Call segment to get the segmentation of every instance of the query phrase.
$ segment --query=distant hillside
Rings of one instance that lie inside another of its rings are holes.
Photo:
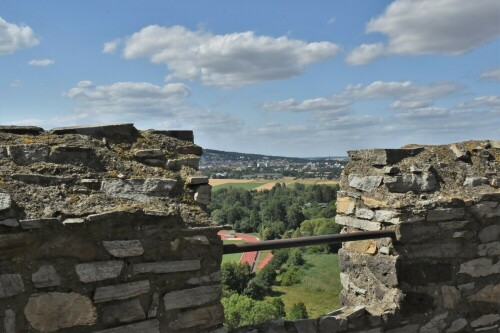
[[[288,160],[289,162],[302,163],[306,163],[309,161],[334,160],[346,160],[347,157],[338,156],[328,157],[306,158],[289,157],[268,155],[256,154],[251,154],[235,152],[229,152],[217,150],[208,149],[204,149],[203,154],[201,158],[201,164],[208,163],[219,161],[260,161],[267,160],[271,161],[276,160]]]

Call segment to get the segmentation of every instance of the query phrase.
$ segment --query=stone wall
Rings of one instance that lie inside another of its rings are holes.
[[[0,126],[0,332],[10,333],[19,332],[210,332],[217,331],[223,324],[223,311],[220,301],[222,244],[205,211],[211,197],[208,179],[196,173],[202,149],[194,144],[192,131],[137,131],[131,123],[114,125],[55,129],[48,132],[36,127]]]
[[[322,318],[296,321],[278,321],[236,330],[241,333],[276,332],[301,333],[364,332],[377,333],[500,332],[500,163],[500,141],[471,141],[452,145],[426,146],[411,145],[400,149],[374,149],[348,152],[351,160],[343,173],[337,206],[336,222],[344,226],[343,232],[379,230],[395,230],[398,240],[384,239],[344,243],[339,252],[342,284],[341,301],[345,307]]]

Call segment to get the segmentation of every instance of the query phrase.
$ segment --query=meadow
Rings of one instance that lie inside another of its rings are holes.
[[[266,180],[262,179],[210,179],[209,184],[213,186],[213,190],[218,190],[223,188],[227,188],[231,187],[236,188],[240,188],[248,190],[254,190],[252,189],[261,190],[270,189],[277,183],[285,184],[286,186],[290,186],[296,183],[307,185],[323,184],[326,185],[334,185],[338,184],[338,179],[332,179],[304,178],[285,177],[281,179]]]

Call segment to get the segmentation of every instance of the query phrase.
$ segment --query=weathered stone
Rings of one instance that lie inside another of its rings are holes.
[[[34,144],[11,145],[7,147],[8,154],[14,163],[20,165],[28,165],[34,163],[44,162],[47,160],[49,152],[49,146],[45,144],[32,143]]]
[[[130,199],[145,202],[149,200],[151,196],[168,196],[170,192],[176,184],[176,179],[162,179],[150,178],[148,179],[113,179],[103,180],[101,186],[101,190],[109,196]]]
[[[319,324],[319,332],[322,333],[342,332],[346,330],[347,328],[347,320],[334,317],[335,316],[325,316],[320,319]]]
[[[94,302],[99,303],[118,300],[122,300],[138,296],[150,292],[150,284],[148,280],[144,280],[140,281],[122,284],[100,287],[97,288],[94,295]]]
[[[458,286],[458,289],[462,292],[464,292],[469,291],[474,289],[475,285],[475,283],[473,282],[470,283],[462,284]]]
[[[294,321],[294,325],[297,331],[297,333],[316,333],[319,327],[319,323],[317,319],[300,319]]]
[[[478,258],[461,264],[459,273],[467,274],[474,277],[485,276],[492,274],[500,273],[500,260],[493,266],[492,260],[487,258]]]
[[[476,301],[494,303],[500,304],[500,284],[495,284],[497,285],[488,285],[486,286],[478,292],[466,298],[470,301]]]
[[[134,264],[133,269],[134,274],[154,273],[158,274],[191,271],[197,270],[201,268],[200,260],[186,260],[184,261],[158,262],[144,263],[140,263]]]
[[[500,225],[496,224],[492,225],[491,225],[484,228],[479,232],[478,237],[482,243],[487,243],[496,240],[500,239]]]
[[[222,305],[218,304],[213,306],[205,307],[180,313],[178,316],[177,320],[174,321],[168,326],[174,329],[183,329],[197,327],[215,326],[218,323],[222,323],[224,319],[224,310]]]
[[[448,312],[445,312],[432,318],[428,323],[424,325],[420,328],[419,333],[438,333],[442,331],[446,326],[446,319],[448,315]]]
[[[389,164],[394,164],[398,163],[404,159],[413,156],[417,155],[425,149],[423,148],[413,148],[409,149],[367,149],[355,151],[348,151],[349,157],[353,160],[363,160],[369,163],[374,166],[383,166]]]
[[[384,168],[384,174],[395,175],[399,173],[400,172],[400,168],[395,166],[388,166]]]
[[[483,201],[477,204],[476,204],[471,207],[471,212],[477,217],[481,218],[488,217],[492,216],[492,213],[494,209],[498,206],[498,202],[488,201]]]
[[[35,219],[31,219],[21,220],[19,222],[22,228],[26,230],[37,229],[53,226],[59,225],[60,223],[58,219],[56,218],[39,218]]]
[[[68,134],[77,134],[90,136],[99,139],[105,138],[116,139],[129,140],[135,137],[138,133],[137,129],[130,122],[125,124],[112,124],[91,126],[87,126],[65,127],[55,128],[50,131],[51,133],[59,135]]]
[[[80,281],[84,283],[89,283],[118,277],[121,273],[124,264],[123,261],[103,261],[99,262],[95,262],[80,264],[75,265],[75,269]]]
[[[396,328],[386,331],[386,333],[417,333],[419,329],[420,326],[416,324],[411,324]]]
[[[370,192],[376,189],[382,182],[383,177],[381,176],[360,176],[351,174],[348,178],[349,178],[349,186],[365,192]]]
[[[385,208],[389,206],[389,204],[388,202],[384,200],[380,200],[370,197],[362,196],[362,200],[365,205],[370,208],[374,209],[381,208]]]
[[[488,182],[488,179],[485,177],[466,177],[465,182],[464,180],[463,186],[469,186],[474,187],[489,183]]]
[[[39,288],[51,287],[60,285],[60,277],[57,273],[55,269],[52,265],[44,265],[39,268],[36,272],[32,274],[32,280],[36,287]]]
[[[460,300],[461,294],[459,290],[452,286],[442,286],[441,289],[442,296],[443,302],[443,307],[447,309],[454,309],[458,304]]]
[[[377,243],[372,240],[362,240],[360,241],[355,241],[347,242],[345,243],[345,247],[346,249],[360,253],[375,254],[377,251]]]
[[[203,154],[203,150],[202,147],[198,146],[183,146],[177,148],[177,152],[180,154],[187,154],[200,156]]]
[[[199,277],[195,277],[191,278],[187,281],[187,284],[194,285],[205,283],[220,282],[222,277],[222,273],[219,269],[219,271],[213,273],[209,275]]]
[[[356,201],[355,199],[348,197],[338,197],[336,203],[336,208],[337,214],[344,214],[349,215],[354,213]]]
[[[110,254],[115,257],[128,257],[141,256],[144,252],[144,250],[140,240],[119,240],[115,241],[103,241],[103,245]]]
[[[74,177],[58,176],[45,175],[35,174],[15,174],[11,177],[14,179],[20,181],[24,183],[37,185],[44,186],[52,186],[66,184],[74,182]]]
[[[97,160],[95,154],[94,149],[90,147],[70,146],[58,146],[53,148],[49,156],[49,162],[53,163],[62,164],[78,164],[89,165],[96,164]]]
[[[88,215],[86,219],[90,222],[111,221],[123,220],[127,218],[130,218],[131,214],[130,212],[122,210],[112,210],[114,211],[109,211],[101,213],[94,214]]]
[[[170,292],[165,295],[163,299],[165,309],[168,310],[185,308],[197,306],[201,305],[218,300],[221,294],[222,289],[220,285],[214,285],[212,286],[206,286],[183,290]]]
[[[134,156],[137,158],[142,158],[140,159],[147,158],[160,158],[164,157],[164,154],[162,150],[160,149],[147,149],[145,150],[139,150],[134,153]]]
[[[188,158],[169,159],[166,164],[166,167],[171,170],[178,170],[184,166],[190,167],[198,171],[200,158],[196,157],[186,157]]]
[[[454,232],[452,236],[454,238],[464,238],[464,236],[468,233],[465,231],[462,231],[458,232]]]
[[[356,217],[364,219],[372,220],[375,215],[375,214],[371,209],[359,208],[357,209],[356,210]]]
[[[158,292],[154,292],[152,298],[151,303],[147,316],[147,318],[156,318],[158,310],[160,300]]]
[[[200,185],[196,190],[194,197],[195,202],[205,205],[209,205],[211,201],[211,185]]]
[[[442,208],[438,209],[430,210],[427,213],[427,218],[426,216],[427,221],[447,221],[456,219],[460,219],[464,216],[465,212],[464,208]]]
[[[172,211],[154,210],[150,210],[144,209],[143,212],[145,215],[152,216],[164,216],[162,217],[173,216]]]
[[[470,323],[470,326],[474,328],[493,324],[500,320],[500,314],[496,314],[492,313],[491,314],[487,314],[480,317]]]
[[[204,176],[193,176],[188,178],[188,184],[193,185],[197,185],[208,184],[209,182],[209,181],[208,177]]]
[[[89,326],[95,324],[97,317],[96,309],[88,297],[75,293],[70,293],[50,292],[52,293],[35,294],[30,297],[24,311],[25,316],[31,326],[35,329],[41,332],[53,332],[61,329],[79,326]]]
[[[25,290],[25,288],[20,274],[4,274],[0,276],[0,298],[4,298],[14,296],[23,293]]]
[[[39,127],[33,126],[25,126],[5,125],[1,125],[0,128],[0,132],[21,135],[38,135],[44,132],[44,129]]]
[[[146,315],[142,306],[138,299],[132,299],[134,300],[125,301],[104,306],[102,316],[102,320],[104,324],[109,325],[123,324],[146,319]]]
[[[461,331],[466,325],[467,327],[467,320],[463,318],[460,318],[452,322],[449,328],[447,328],[446,333],[456,333]]]
[[[7,309],[6,311],[5,309],[4,324],[4,329],[5,333],[16,333],[16,313],[11,309]]]
[[[160,322],[156,319],[152,319],[140,322],[122,326],[117,327],[98,331],[93,333],[160,333]]]
[[[0,192],[0,211],[10,209],[12,204],[12,200],[10,195],[8,193],[4,193]]]
[[[384,183],[390,192],[397,193],[403,193],[411,191],[418,193],[421,192],[427,192],[432,191],[436,188],[437,182],[434,175],[431,173],[425,173],[421,175],[411,174],[404,174],[400,176],[385,176],[383,179]]]
[[[203,235],[194,235],[196,236],[184,237],[184,240],[188,242],[188,243],[195,244],[209,245],[210,243],[207,237]]]
[[[398,219],[399,213],[394,211],[388,210],[379,210],[375,211],[375,221],[380,222],[384,222],[389,223],[396,224],[400,222],[400,221],[399,217]]]
[[[345,216],[339,215],[341,216],[336,216],[336,223],[338,224],[356,228],[359,229],[371,231],[375,230],[379,230],[382,228],[381,227],[380,223],[355,218],[347,216]]]
[[[18,227],[20,225],[17,219],[13,218],[7,218],[9,219],[0,220],[0,225],[2,225],[8,227]]]
[[[358,287],[351,281],[349,276],[348,275],[344,273],[340,273],[340,281],[342,286],[344,290],[352,290],[355,294],[364,295],[362,296],[366,295],[366,290]]]
[[[483,256],[499,256],[500,254],[500,241],[495,241],[497,242],[492,242],[484,244],[479,245],[478,248],[478,255]]]
[[[461,144],[451,144],[449,148],[451,149],[456,159],[464,160],[468,158],[466,148]]]
[[[65,225],[75,225],[82,224],[86,221],[82,218],[67,218],[62,222],[64,226]]]

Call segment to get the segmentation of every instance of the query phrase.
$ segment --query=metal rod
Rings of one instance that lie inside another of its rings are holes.
[[[227,244],[223,246],[223,254],[227,254],[257,251],[275,249],[307,246],[321,244],[327,244],[352,241],[381,238],[389,238],[396,239],[396,235],[394,231],[382,230],[380,231],[370,231],[350,233],[306,237],[286,239],[265,241],[251,243],[233,244]]]

